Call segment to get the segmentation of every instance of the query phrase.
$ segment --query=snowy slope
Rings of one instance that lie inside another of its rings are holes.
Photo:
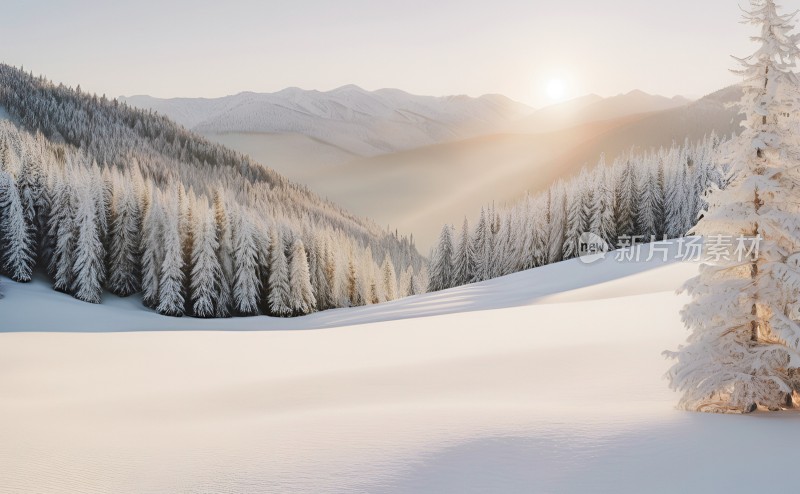
[[[147,96],[136,96],[121,99],[134,106],[153,109],[170,117],[186,127],[207,135],[226,133],[302,134],[359,156],[369,156],[413,148],[440,142],[465,138],[497,129],[503,123],[520,118],[531,111],[529,107],[498,95],[488,95],[477,98],[462,96],[434,97],[413,95],[396,89],[386,89],[370,92],[353,85],[348,85],[326,92],[288,88],[276,93],[256,93],[248,92],[216,99],[196,99],[188,98],[160,99]]]
[[[677,312],[686,299],[673,292],[698,266],[687,263],[617,263],[613,259],[590,265],[572,261],[485,283],[369,308],[338,311],[285,322],[264,318],[241,321],[174,321],[135,311],[130,301],[108,300],[114,310],[82,304],[43,289],[43,285],[6,285],[7,297],[0,302],[0,328],[53,330],[57,333],[0,333],[0,492],[315,492],[401,493],[658,492],[747,492],[764,487],[762,470],[792,468],[796,455],[786,432],[796,418],[792,413],[745,417],[701,416],[673,410],[677,398],[661,379],[667,365],[659,352],[677,346],[685,337]],[[269,331],[63,333],[82,327],[89,331],[133,328],[262,329]],[[38,328],[20,327],[20,321],[33,321]],[[742,454],[769,449],[770,455]]]

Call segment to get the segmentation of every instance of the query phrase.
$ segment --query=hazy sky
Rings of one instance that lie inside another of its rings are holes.
[[[751,51],[750,28],[739,24],[740,12],[735,0],[498,0],[477,2],[468,0],[386,0],[136,1],[57,1],[3,0],[3,26],[0,30],[0,59],[58,81],[110,96],[145,94],[163,97],[184,96],[216,97],[247,90],[270,93],[288,86],[325,90],[352,83],[371,89],[394,86],[414,93],[435,95],[501,93],[538,107],[547,103],[547,83],[556,78],[566,81],[568,97],[594,92],[607,97],[636,88],[663,95],[702,95],[737,81],[727,70],[733,66],[729,54],[746,55]],[[800,0],[783,0],[786,8],[800,8]]]

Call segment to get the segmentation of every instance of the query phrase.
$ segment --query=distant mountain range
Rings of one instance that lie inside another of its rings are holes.
[[[629,115],[661,111],[684,106],[692,102],[688,99],[681,96],[670,98],[662,96],[648,94],[639,90],[635,90],[628,93],[606,98],[592,94],[540,109],[509,126],[509,130],[526,133],[541,133],[559,130],[597,121],[617,119]]]
[[[393,88],[369,92],[352,84],[325,92],[289,88],[275,93],[259,93],[245,92],[217,99],[187,98],[161,99],[145,96],[124,97],[120,99],[135,107],[151,109],[166,115],[187,128],[203,134],[237,133],[280,134],[300,134],[357,156],[371,156],[411,149],[437,143],[468,138],[494,131],[501,126],[531,113],[532,108],[500,95],[487,95],[476,98],[464,96],[431,97],[414,95]]]
[[[442,222],[458,222],[463,215],[471,216],[485,203],[513,201],[527,190],[538,191],[558,179],[575,175],[583,165],[593,166],[604,153],[609,161],[632,149],[647,149],[705,136],[713,131],[727,136],[738,128],[739,118],[727,104],[740,98],[738,88],[727,88],[693,102],[681,97],[668,98],[636,91],[607,98],[590,95],[536,110],[501,96],[439,98],[413,95],[392,88],[371,92],[350,85],[327,93],[290,89],[272,94],[245,93],[215,100],[136,97],[126,99],[130,104],[159,111],[216,141],[246,153],[347,208],[404,231],[412,231],[423,249],[433,241]]]

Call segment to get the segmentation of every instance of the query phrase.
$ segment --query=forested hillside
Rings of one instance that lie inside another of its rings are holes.
[[[28,281],[37,267],[47,270],[56,288],[88,302],[100,302],[103,288],[123,296],[141,292],[145,303],[164,314],[209,317],[261,314],[289,316],[335,307],[376,303],[424,290],[426,268],[411,239],[399,237],[345,211],[243,155],[210,142],[153,113],[47,81],[6,65],[0,65],[0,104],[13,119],[0,122],[0,249],[3,271],[16,281]]]
[[[576,178],[556,183],[543,193],[533,196],[529,195],[511,207],[496,210],[493,206],[482,210],[475,228],[471,229],[466,218],[457,234],[449,224],[444,226],[431,256],[429,290],[439,290],[485,280],[580,256],[579,243],[583,234],[592,233],[614,248],[683,236],[691,229],[706,206],[704,198],[707,189],[723,187],[729,180],[728,171],[714,160],[715,150],[721,143],[714,135],[695,144],[687,143],[648,153],[628,155],[617,159],[609,166],[602,157],[596,168],[583,170]]]

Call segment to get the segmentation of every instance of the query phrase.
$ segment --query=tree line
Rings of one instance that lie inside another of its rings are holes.
[[[0,269],[15,281],[30,281],[37,269],[50,275],[54,288],[88,302],[100,302],[104,288],[122,297],[140,293],[145,304],[163,314],[208,317],[262,314],[292,316],[330,308],[377,303],[424,291],[427,284],[426,265],[410,238],[401,237],[349,213],[241,155],[208,142],[160,116],[52,83],[0,64],[0,101],[14,120],[0,122]]]
[[[700,213],[706,206],[704,196],[709,189],[723,187],[726,181],[726,168],[714,163],[715,152],[721,140],[713,135],[695,144],[686,143],[655,151],[619,157],[609,166],[602,157],[597,165],[591,169],[584,167],[577,177],[559,181],[539,195],[529,195],[510,207],[498,210],[493,206],[482,209],[473,230],[465,218],[459,230],[445,224],[430,256],[429,291],[435,291],[494,278],[579,256],[579,241],[582,234],[593,233],[605,241],[608,246],[619,247],[621,243],[648,242],[653,238],[675,238],[685,235],[695,223]]]

